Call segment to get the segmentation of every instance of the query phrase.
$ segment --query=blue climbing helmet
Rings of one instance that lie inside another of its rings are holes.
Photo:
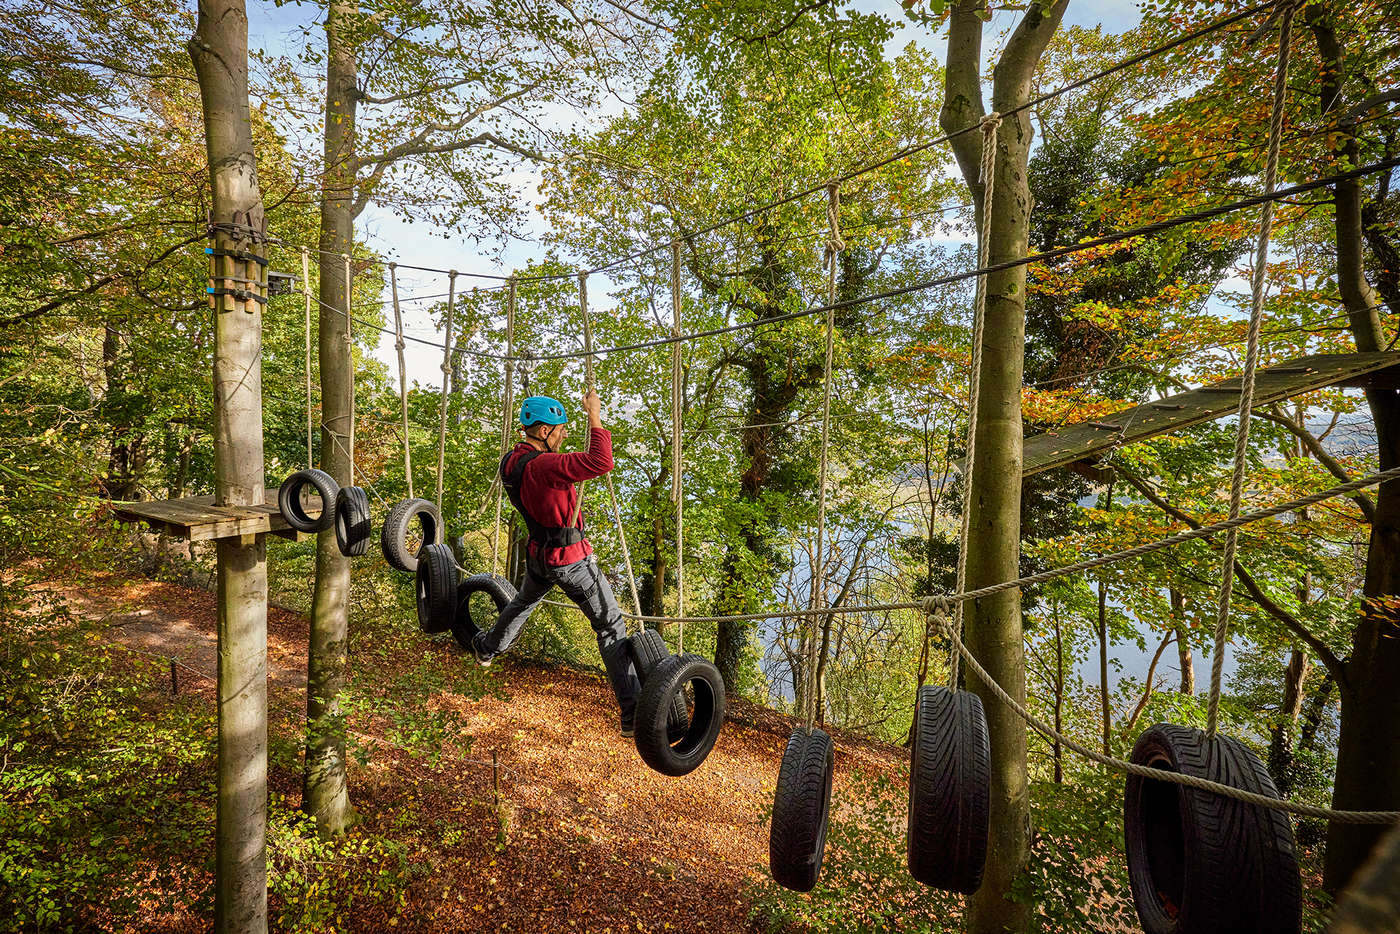
[[[539,423],[554,425],[565,424],[568,420],[567,414],[563,404],[554,398],[541,396],[533,396],[525,399],[522,404],[520,412],[520,424],[526,428]]]

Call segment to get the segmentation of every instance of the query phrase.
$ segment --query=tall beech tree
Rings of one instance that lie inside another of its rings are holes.
[[[352,289],[342,255],[353,252],[355,221],[372,203],[464,234],[506,229],[516,216],[513,190],[503,182],[507,158],[543,159],[543,110],[550,103],[582,104],[593,98],[583,75],[616,76],[622,59],[611,51],[643,41],[631,29],[639,20],[619,4],[599,2],[596,12],[569,5],[554,9],[519,6],[499,0],[479,5],[449,0],[421,3],[386,0],[362,6],[357,0],[329,0],[326,8],[324,53],[309,49],[306,59],[324,62],[324,124],[321,190],[319,351],[322,409],[322,467],[344,486],[354,482],[349,437],[353,399],[352,344],[346,339]],[[350,571],[331,530],[319,535],[308,666],[307,733],[302,806],[324,833],[340,832],[353,821],[345,770],[344,716],[340,704],[346,673]]]
[[[266,931],[267,924],[266,880],[267,768],[267,562],[263,534],[217,540],[218,630],[218,708],[219,712],[215,927],[220,932]],[[225,248],[262,253],[264,212],[255,159],[248,94],[247,18],[243,0],[200,0],[197,29],[187,45],[200,83],[212,199],[211,228],[221,233],[216,242]],[[215,309],[214,363],[216,504],[233,506],[262,505],[264,476],[261,395],[261,309],[254,303],[228,311],[220,301]]]
[[[1017,266],[986,277],[986,317],[978,409],[973,415],[977,455],[970,479],[971,495],[966,586],[973,589],[1014,579],[1019,575],[1022,447],[1021,391],[1025,349],[1025,266]],[[1027,169],[1032,135],[1031,115],[1023,111],[1005,118],[997,130],[994,197],[988,204],[980,174],[984,136],[977,128],[986,113],[981,84],[982,33],[990,12],[985,0],[961,0],[952,7],[947,47],[945,96],[940,122],[945,132],[966,131],[953,140],[955,158],[974,199],[979,231],[984,212],[991,211],[987,259],[992,265],[1026,256],[1031,206]],[[1027,858],[1030,842],[1026,725],[974,678],[968,686],[980,695],[987,714],[991,752],[990,832],[984,883],[969,900],[968,929],[973,934],[1028,930],[1032,906],[1011,897],[1013,885]],[[1025,699],[1025,661],[1020,592],[1012,590],[964,606],[967,645],[991,675],[1019,702]],[[1005,114],[1028,101],[1037,64],[1058,27],[1069,0],[1030,4],[1007,41],[993,71],[991,109]]]

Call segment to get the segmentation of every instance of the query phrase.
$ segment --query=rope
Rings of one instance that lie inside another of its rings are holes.
[[[403,443],[404,469],[408,499],[414,499],[413,475],[411,468],[411,461],[406,383],[406,370],[404,354],[405,344],[403,336],[403,326],[396,274],[397,270],[396,264],[390,262],[389,267],[391,291],[395,325],[395,344],[399,374]]]
[[[821,610],[825,602],[824,541],[825,537],[827,480],[829,461],[829,438],[832,366],[834,353],[834,311],[839,254],[846,248],[840,232],[839,210],[840,206],[839,184],[834,182],[828,186],[827,213],[830,234],[825,250],[828,273],[828,310],[825,322],[825,348],[823,378],[823,395],[818,490],[818,508],[814,549],[810,604],[812,610]],[[808,681],[805,699],[805,729],[810,732],[818,716],[819,668],[820,664],[818,632],[809,626],[805,637],[808,641]]]
[[[354,372],[353,345],[353,317],[350,312],[353,291],[351,261],[349,253],[342,253],[345,288],[346,329],[345,336],[349,369],[349,415],[348,458],[353,472],[355,460],[356,406],[356,382]]]
[[[1229,516],[1233,519],[1239,515],[1243,495],[1250,422],[1253,402],[1267,274],[1267,257],[1273,219],[1273,201],[1265,201],[1261,213],[1252,282],[1252,301],[1239,405],[1230,496]],[[1228,641],[1235,559],[1237,547],[1237,532],[1231,529],[1225,540],[1207,715],[1207,734],[1214,737],[1218,724],[1218,711],[1222,685],[1224,656]],[[1278,159],[1286,96],[1286,85],[1294,4],[1289,3],[1282,11],[1272,113],[1264,179],[1264,193],[1271,195],[1276,187]]]
[[[451,361],[456,272],[452,271],[449,276],[449,293],[446,312],[445,329],[445,339],[443,345],[444,354],[441,370],[443,375],[441,394],[435,494],[438,507],[442,509],[445,456],[445,444],[447,429],[447,418],[449,383],[451,368]]]
[[[844,614],[919,609],[930,613],[940,601],[953,603],[979,599],[1008,590],[1031,586],[1153,553],[1192,540],[1207,538],[1218,533],[1302,509],[1395,479],[1400,478],[1400,465],[1290,501],[1182,532],[1127,549],[973,590],[923,598],[919,601],[836,607],[819,610],[792,610],[722,616],[688,617],[686,621],[711,623],[774,619],[840,613]],[[635,618],[649,622],[676,622],[674,617],[641,616]]]
[[[1387,824],[1400,821],[1400,811],[1343,811],[1291,802],[1178,772],[1152,768],[1104,754],[1084,746],[1042,721],[1014,699],[990,676],[960,639],[946,617],[947,601],[938,597],[932,615],[969,667],[996,696],[1036,731],[1085,758],[1124,773],[1150,779],[1169,782],[1216,794],[1250,804],[1303,816],[1350,824]]]
[[[311,332],[312,296],[309,290],[310,267],[309,251],[303,246],[301,253],[303,291],[305,296],[305,396],[307,424],[307,457],[308,469],[314,468],[313,441],[314,426],[312,396],[312,380],[311,371],[312,365]]]
[[[1208,208],[1204,208],[1073,244],[870,294],[844,299],[835,304],[839,310],[894,298],[1026,265],[1047,262],[1138,237],[1148,237],[1178,227],[1206,221],[1268,202],[1287,199],[1336,184],[1400,167],[1400,157],[1389,157],[1357,168],[1279,189],[1271,194],[1260,194]],[[629,344],[594,349],[591,353],[596,356],[647,349],[766,327],[826,312],[824,304],[796,311],[677,336],[671,336]],[[562,361],[584,357],[583,351],[571,351],[530,357],[536,361]],[[503,361],[504,355],[484,351],[463,350],[466,355]],[[406,340],[437,348],[443,346],[434,341],[409,335]],[[357,318],[360,325],[388,334],[389,330]],[[344,309],[334,309],[344,316]],[[526,359],[522,354],[517,361]]]
[[[987,274],[978,275],[975,295],[970,368],[967,449],[962,498],[962,519],[956,568],[955,591],[961,592],[965,589],[968,546],[971,529],[972,493],[976,445],[976,425],[978,416],[985,321]],[[978,246],[978,267],[985,267],[989,259],[989,243],[995,191],[996,135],[1002,121],[1000,114],[994,111],[982,119],[980,126],[983,134],[979,181],[983,184],[982,207]],[[959,678],[959,657],[957,652],[949,651],[949,686],[956,690]],[[960,601],[955,608],[953,626],[960,635],[963,631],[964,616],[963,605]]]
[[[504,395],[500,458],[504,459],[509,448],[513,403],[513,376],[516,302],[516,282],[513,278],[508,281],[506,319],[508,358],[504,363]],[[505,492],[499,483],[499,469],[492,485],[496,489],[495,516],[492,535],[492,574],[496,575],[499,562],[499,534],[501,526],[502,500]]]
[[[682,446],[683,394],[681,346],[678,341],[672,345],[672,497],[676,513],[676,542],[677,616],[684,618],[683,483],[682,479],[683,461]],[[679,240],[672,243],[671,289],[673,312],[673,336],[680,336],[682,323],[681,280],[681,250]],[[684,653],[684,622],[678,624],[677,653]]]
[[[612,512],[622,551],[634,609],[640,614],[642,608],[619,507],[612,475],[610,471],[604,475],[609,496]],[[592,395],[596,390],[593,360],[591,353],[592,345],[591,319],[588,312],[587,297],[587,271],[580,271],[578,275],[580,308],[583,320],[585,351],[585,392]],[[583,482],[577,485],[578,493],[570,528],[578,525],[583,497]],[[591,449],[591,431],[584,450]]]

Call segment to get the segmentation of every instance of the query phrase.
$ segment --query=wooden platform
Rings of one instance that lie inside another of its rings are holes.
[[[1023,476],[1096,459],[1118,447],[1233,414],[1238,411],[1241,380],[1236,378],[1121,411],[1099,420],[1065,426],[1054,431],[1025,438],[1023,452]],[[1258,407],[1326,387],[1400,386],[1400,352],[1375,352],[1369,353],[1308,355],[1257,371],[1254,400]]]
[[[155,530],[177,538],[200,541],[267,533],[297,541],[313,538],[316,533],[300,533],[290,528],[280,513],[272,490],[273,501],[260,506],[224,507],[214,505],[214,496],[205,496],[159,501],[113,503],[113,514],[122,521],[147,523]],[[312,506],[306,510],[313,517],[319,514],[319,508]]]

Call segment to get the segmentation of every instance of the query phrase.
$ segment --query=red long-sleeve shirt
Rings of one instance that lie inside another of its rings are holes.
[[[591,428],[588,448],[585,452],[562,453],[545,452],[532,459],[525,468],[521,480],[521,501],[532,518],[546,527],[566,527],[573,516],[578,497],[574,484],[604,475],[614,467],[610,432],[602,428]],[[560,549],[549,550],[543,560],[550,566],[565,566],[592,555],[592,545],[585,539]],[[521,453],[535,450],[530,444],[521,441],[506,459],[503,472],[508,473]],[[536,542],[529,542],[530,554],[538,558]],[[584,528],[581,511],[577,527]]]

